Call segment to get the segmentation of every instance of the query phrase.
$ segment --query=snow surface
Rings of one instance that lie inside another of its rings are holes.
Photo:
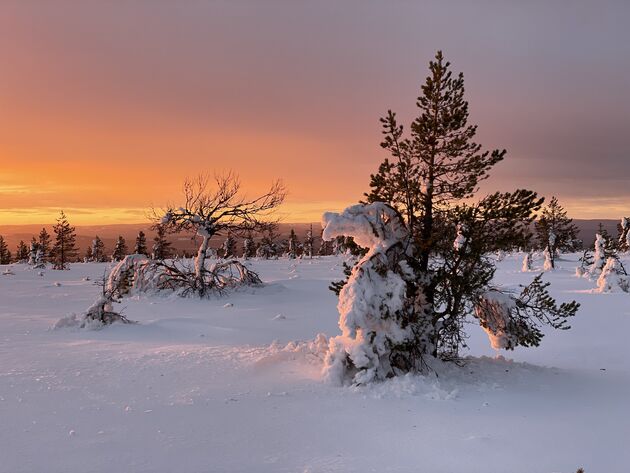
[[[24,265],[12,265],[12,274],[0,275],[0,473],[39,472],[365,472],[490,473],[573,472],[582,465],[588,473],[627,473],[630,459],[630,370],[627,339],[630,332],[630,295],[626,293],[596,293],[596,280],[574,277],[578,255],[561,255],[555,270],[543,276],[552,283],[552,293],[562,300],[576,299],[583,304],[569,331],[550,331],[539,348],[519,349],[496,356],[482,330],[471,323],[469,345],[472,358],[464,367],[436,366],[439,376],[407,376],[362,388],[335,387],[322,381],[321,367],[327,339],[317,334],[339,335],[336,297],[327,288],[330,281],[341,278],[341,257],[294,260],[250,261],[268,285],[205,301],[168,296],[127,298],[117,308],[138,325],[119,324],[99,330],[68,328],[50,330],[52,324],[71,313],[84,313],[100,292],[97,282],[110,263],[73,264],[70,271],[33,270]],[[498,262],[497,283],[513,286],[531,281],[544,262],[535,259],[533,273],[521,273],[523,254],[514,254]]]

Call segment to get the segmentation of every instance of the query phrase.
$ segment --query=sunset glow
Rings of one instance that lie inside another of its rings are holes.
[[[147,208],[177,198],[183,177],[230,169],[240,174],[244,189],[254,194],[266,188],[273,179],[282,178],[290,193],[281,213],[288,222],[318,221],[322,211],[339,209],[360,199],[385,153],[380,149],[379,119],[389,107],[410,118],[426,63],[437,47],[443,48],[457,69],[465,72],[473,121],[479,124],[480,141],[487,147],[507,148],[508,156],[485,185],[488,190],[529,187],[546,196],[556,194],[574,218],[618,218],[630,204],[627,150],[623,138],[629,120],[622,96],[630,73],[627,54],[614,54],[622,45],[617,16],[599,11],[596,20],[577,33],[559,20],[588,14],[582,7],[568,13],[549,6],[533,11],[519,5],[500,9],[505,19],[519,25],[507,31],[472,7],[460,17],[477,19],[474,27],[488,33],[468,38],[473,24],[459,24],[459,33],[444,32],[438,2],[431,23],[413,3],[392,11],[374,3],[359,12],[327,2],[316,8],[287,4],[279,15],[256,4],[207,2],[185,10],[167,2],[155,2],[149,10],[137,4],[62,2],[4,2],[0,26],[7,41],[0,43],[2,78],[0,85],[0,163],[0,224],[50,222],[62,207],[75,223],[115,223],[144,221]],[[535,36],[516,18],[540,16]],[[381,38],[375,25],[396,21],[399,26]],[[321,36],[318,27],[325,19],[329,34]],[[568,53],[560,64],[554,56]],[[602,53],[590,52],[595,42]],[[597,74],[609,68],[615,74]],[[498,46],[508,42],[509,52]]]

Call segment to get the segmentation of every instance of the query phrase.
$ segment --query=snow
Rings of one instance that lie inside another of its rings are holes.
[[[576,299],[583,305],[568,331],[548,331],[540,347],[494,352],[481,328],[469,325],[471,358],[465,366],[441,365],[433,367],[439,376],[406,376],[365,387],[336,387],[321,380],[326,336],[339,335],[337,299],[327,286],[342,277],[342,257],[326,257],[309,260],[249,260],[267,284],[207,300],[169,296],[133,295],[114,307],[138,325],[115,324],[95,331],[72,327],[50,330],[59,319],[73,313],[84,313],[102,290],[92,282],[100,280],[109,263],[72,264],[69,271],[33,270],[26,265],[11,265],[13,276],[0,278],[0,472],[211,472],[396,472],[573,473],[581,465],[589,472],[624,473],[630,463],[630,403],[630,369],[626,337],[630,330],[630,295],[622,292],[595,293],[596,281],[573,276],[579,255],[560,255],[555,271],[543,275],[551,283],[552,294],[562,300]],[[499,261],[496,282],[511,287],[530,282],[536,273],[520,272],[523,254],[512,254]]]

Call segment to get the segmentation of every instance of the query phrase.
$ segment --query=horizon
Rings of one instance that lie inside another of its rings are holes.
[[[630,79],[630,58],[624,49],[630,35],[622,20],[630,11],[629,5],[610,2],[607,8],[576,1],[569,11],[561,5],[458,3],[459,17],[448,15],[452,8],[438,3],[400,4],[394,10],[381,3],[355,4],[270,2],[272,9],[250,1],[176,5],[164,2],[124,4],[63,1],[44,3],[10,1],[4,4],[0,25],[11,40],[0,45],[0,60],[13,66],[5,71],[0,100],[12,119],[1,130],[3,172],[0,178],[0,224],[52,221],[62,207],[75,224],[128,223],[140,220],[150,206],[176,202],[184,177],[231,170],[239,174],[248,195],[260,194],[277,177],[285,182],[289,195],[279,214],[295,222],[319,221],[323,211],[337,211],[358,201],[368,189],[369,177],[387,155],[380,147],[380,118],[389,108],[398,112],[406,127],[415,111],[414,103],[436,50],[442,49],[455,72],[464,72],[472,123],[479,126],[477,141],[486,149],[505,148],[509,152],[481,187],[481,193],[527,187],[546,197],[556,196],[572,218],[619,218],[630,210],[629,161],[625,140],[630,122],[626,85]],[[143,36],[137,35],[137,24],[143,24]]]

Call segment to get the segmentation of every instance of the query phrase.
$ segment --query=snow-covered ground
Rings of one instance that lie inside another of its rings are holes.
[[[568,331],[548,332],[540,348],[519,349],[496,356],[481,328],[470,325],[470,361],[463,367],[441,367],[439,376],[409,376],[368,387],[343,389],[320,381],[322,339],[316,340],[317,334],[338,335],[336,297],[328,288],[329,281],[341,278],[341,258],[252,262],[267,286],[205,301],[172,297],[132,297],[121,303],[125,315],[140,324],[111,326],[101,330],[49,329],[61,317],[86,310],[101,290],[94,285],[109,264],[75,264],[70,271],[44,271],[44,277],[22,265],[13,265],[14,275],[0,275],[0,473],[37,472],[341,472],[514,473],[573,472],[582,465],[588,473],[629,472],[630,465],[630,370],[627,345],[630,332],[630,294],[599,294],[591,292],[596,282],[574,277],[577,255],[562,258],[558,269],[544,277],[552,282],[552,293],[561,300],[577,299],[583,305]],[[522,254],[501,260],[496,281],[510,286],[529,282],[536,273],[520,273]]]

